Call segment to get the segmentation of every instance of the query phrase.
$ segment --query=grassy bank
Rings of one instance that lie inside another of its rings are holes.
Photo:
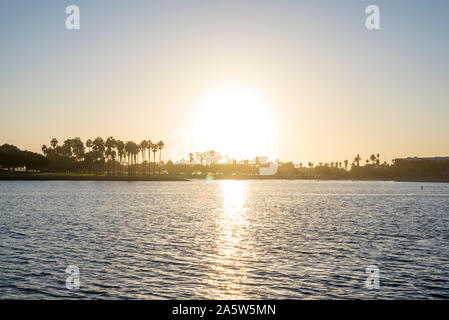
[[[0,173],[0,180],[21,180],[44,181],[48,180],[71,181],[190,181],[182,177],[174,176],[111,176],[105,175],[83,174],[61,173],[12,173]]]

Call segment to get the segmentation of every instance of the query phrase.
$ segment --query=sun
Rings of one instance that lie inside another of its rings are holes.
[[[240,86],[223,86],[212,91],[205,95],[201,101],[193,118],[193,146],[196,151],[214,150],[220,153],[223,157],[227,156],[231,159],[241,160],[246,159],[253,159],[257,156],[276,157],[277,153],[277,128],[273,110],[267,101],[260,94]]]

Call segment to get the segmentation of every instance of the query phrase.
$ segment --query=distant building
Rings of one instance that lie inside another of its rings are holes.
[[[421,158],[415,157],[410,157],[404,158],[395,159],[395,166],[398,171],[404,176],[425,177],[441,178],[445,178],[449,177],[449,157],[425,157]]]
[[[442,164],[446,163],[449,164],[449,157],[410,157],[406,158],[401,158],[395,159],[395,164],[398,165],[411,165],[422,164],[435,165]]]

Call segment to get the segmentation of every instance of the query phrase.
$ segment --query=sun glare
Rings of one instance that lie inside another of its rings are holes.
[[[195,150],[201,151],[214,150],[218,152],[223,156],[239,160],[246,159],[252,159],[258,156],[274,157],[277,153],[277,129],[272,108],[262,97],[254,92],[238,86],[227,86],[215,90],[206,95],[200,104],[193,120],[193,130],[194,134],[193,141]]]

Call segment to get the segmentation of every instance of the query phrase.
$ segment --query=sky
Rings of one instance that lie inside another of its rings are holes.
[[[164,140],[166,147],[162,155],[165,160],[210,147],[211,141],[217,141],[216,151],[249,157],[243,150],[251,150],[257,139],[270,140],[270,153],[284,161],[309,162],[352,161],[356,153],[366,158],[373,153],[381,153],[381,161],[405,156],[449,156],[449,40],[449,1],[412,1],[349,0],[345,1],[248,1],[244,0],[206,1],[11,1],[0,1],[0,144],[8,143],[36,152],[54,136],[60,141],[74,137],[89,138],[113,136],[125,140]],[[365,8],[372,3],[380,8],[380,30],[367,30]],[[65,7],[72,4],[80,7],[80,30],[67,30]],[[231,106],[222,105],[227,100]]]

